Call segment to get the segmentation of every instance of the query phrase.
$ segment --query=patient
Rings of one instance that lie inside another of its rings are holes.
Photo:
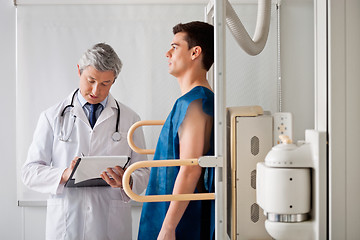
[[[173,159],[183,159],[198,158],[204,155],[213,155],[213,129],[214,95],[206,78],[207,72],[213,63],[214,55],[214,35],[213,26],[203,22],[191,22],[184,24],[178,24],[173,29],[174,36],[170,49],[167,53],[169,73],[177,78],[182,95],[175,103],[162,129],[157,145],[154,160]],[[166,202],[144,203],[141,216],[138,239],[142,240],[153,239],[212,239],[214,235],[214,200],[210,201],[178,201]],[[213,192],[213,168],[202,168],[198,166],[182,166],[180,167],[166,167],[152,168],[146,195],[180,194],[197,192],[202,191]]]

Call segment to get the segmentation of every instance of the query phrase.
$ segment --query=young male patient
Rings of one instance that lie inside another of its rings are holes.
[[[206,78],[207,72],[213,63],[214,57],[214,33],[213,26],[203,22],[196,21],[177,25],[173,28],[174,37],[170,49],[167,53],[169,73],[177,78],[182,95],[175,103],[162,129],[157,145],[154,160],[171,159],[183,159],[198,158],[205,155],[213,155],[213,129],[214,95]],[[166,202],[144,203],[141,216],[138,239],[142,240],[163,239],[212,239],[214,235],[214,200],[210,201],[178,201]],[[151,169],[149,184],[146,193],[148,195],[178,194],[191,193],[202,191],[213,192],[213,168],[207,168],[203,169],[199,166],[183,166],[179,167],[160,167]]]

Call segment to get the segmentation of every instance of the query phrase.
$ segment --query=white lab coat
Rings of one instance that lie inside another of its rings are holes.
[[[118,155],[128,155],[131,159],[130,164],[143,160],[147,160],[146,156],[133,152],[128,145],[126,137],[129,127],[140,119],[136,113],[126,106],[120,103],[120,112],[119,131],[122,139],[118,142],[112,141],[112,134],[116,131],[117,107],[114,98],[109,94],[108,102],[92,129],[82,107],[75,96],[74,107],[67,109],[64,118],[64,125],[60,124],[61,119],[60,115],[66,105],[70,104],[72,95],[57,105],[50,108],[41,114],[34,134],[33,141],[29,149],[28,156],[22,170],[22,176],[24,184],[33,190],[44,193],[51,193],[47,203],[46,239],[67,240],[91,240],[120,239],[124,240],[131,239],[132,233],[132,222],[129,198],[121,188],[102,187],[82,188],[66,188],[59,184],[62,174],[76,156],[81,156],[82,153],[89,156]],[[138,194],[142,193],[147,186],[149,175],[149,168],[144,168],[136,171],[132,174],[133,182],[133,191]],[[141,148],[145,147],[143,131],[139,129],[134,132],[134,142]],[[60,133],[62,127],[67,128],[67,134],[73,125],[69,141],[65,142],[59,140]]]

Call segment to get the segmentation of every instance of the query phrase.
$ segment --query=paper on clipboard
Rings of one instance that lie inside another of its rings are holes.
[[[72,178],[74,179],[75,184],[79,183],[80,182],[92,179],[100,178],[100,174],[108,168],[111,167],[119,166],[124,167],[128,163],[129,157],[127,156],[88,156],[86,157],[81,157],[81,161],[80,161]]]

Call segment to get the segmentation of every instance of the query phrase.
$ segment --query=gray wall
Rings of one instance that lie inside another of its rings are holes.
[[[329,140],[329,171],[331,175],[329,182],[330,195],[329,199],[330,207],[330,221],[331,235],[332,239],[359,239],[360,233],[359,223],[360,221],[360,187],[359,189],[360,177],[359,173],[360,165],[359,157],[360,152],[358,136],[360,135],[360,127],[359,122],[360,110],[359,106],[360,98],[360,83],[359,79],[360,71],[359,65],[360,61],[360,30],[358,26],[360,19],[360,2],[357,0],[331,0],[326,3],[330,5],[328,14],[329,18],[329,27],[328,32],[330,39],[328,46],[329,51],[328,58],[329,71],[328,76],[328,85],[329,105],[328,112],[329,120],[328,124]]]
[[[360,134],[360,127],[359,123],[360,109],[359,105],[360,101],[360,80],[359,82],[360,70],[359,66],[360,64],[360,29],[358,25],[360,21],[360,1],[347,1],[345,17],[346,39],[346,66],[345,73],[347,78],[346,87],[346,102],[345,106],[347,111],[346,118],[346,140],[347,144],[346,149],[347,156],[346,173],[346,178],[345,185],[347,189],[346,198],[346,220],[347,224],[346,229],[346,233],[347,239],[358,239],[360,235],[359,222],[360,224],[360,189],[359,185],[360,181],[360,173],[359,175],[360,165],[359,157],[360,155],[360,149],[358,146],[358,137]]]

